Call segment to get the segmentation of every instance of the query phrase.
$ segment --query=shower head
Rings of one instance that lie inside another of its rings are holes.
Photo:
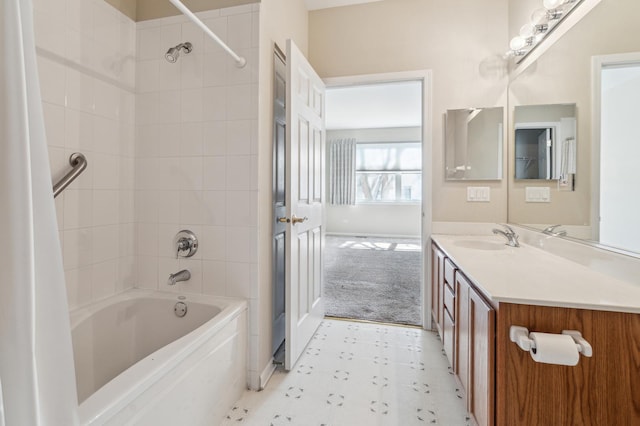
[[[165,58],[168,62],[173,63],[177,62],[181,50],[184,50],[184,53],[187,54],[191,52],[193,48],[191,42],[186,42],[178,45],[174,47],[169,48],[165,54]]]

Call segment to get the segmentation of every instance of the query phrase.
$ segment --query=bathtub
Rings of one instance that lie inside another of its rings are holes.
[[[197,295],[170,293],[134,289],[71,312],[71,326],[79,404],[79,416],[82,425],[217,425],[246,388],[247,304],[244,300]],[[174,311],[177,301],[186,304],[187,310],[183,317],[178,317]]]

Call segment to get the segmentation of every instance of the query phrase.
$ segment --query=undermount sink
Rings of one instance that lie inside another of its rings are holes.
[[[459,240],[454,242],[454,246],[455,245],[466,248],[481,250],[504,250],[507,245],[501,242],[497,242],[480,240]]]

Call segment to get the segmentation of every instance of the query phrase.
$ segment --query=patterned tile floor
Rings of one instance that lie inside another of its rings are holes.
[[[247,391],[229,412],[223,425],[310,426],[364,426],[383,425],[396,426],[425,425],[464,426],[470,424],[464,403],[457,391],[457,385],[449,367],[438,334],[414,328],[335,320],[324,320],[304,353],[292,371],[275,373],[264,390],[260,392]]]

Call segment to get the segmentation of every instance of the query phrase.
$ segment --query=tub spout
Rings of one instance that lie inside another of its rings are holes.
[[[171,286],[175,285],[177,282],[190,280],[191,276],[190,271],[185,269],[178,272],[174,274],[170,274],[168,280],[167,284]]]

